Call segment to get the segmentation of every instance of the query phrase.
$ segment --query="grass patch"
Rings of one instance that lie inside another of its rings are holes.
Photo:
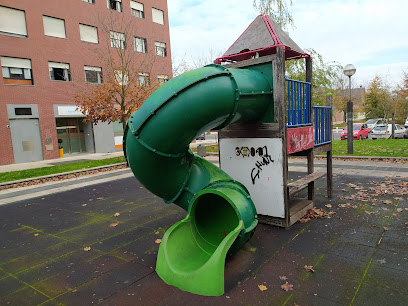
[[[219,152],[219,148],[218,145],[213,145],[209,146],[206,146],[206,152],[213,152],[217,153]],[[192,148],[193,153],[194,152],[197,152],[197,148]]]
[[[72,171],[86,169],[101,166],[115,164],[125,162],[125,159],[122,155],[121,157],[109,158],[110,159],[95,160],[82,162],[78,162],[46,167],[16,171],[10,172],[0,173],[0,182],[4,182],[24,179],[55,174]]]
[[[393,157],[408,157],[408,139],[382,139],[372,140],[361,140],[353,141],[353,153],[355,154],[349,155],[347,153],[347,142],[345,139],[344,141],[338,140],[333,141],[333,155],[348,156],[370,156]]]

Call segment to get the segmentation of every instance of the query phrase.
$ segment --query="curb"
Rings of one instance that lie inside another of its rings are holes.
[[[59,176],[63,176],[67,175],[80,173],[97,170],[112,168],[128,164],[125,162],[121,162],[123,163],[119,163],[101,166],[89,168],[78,170],[74,170],[72,171],[53,174],[42,176],[30,178],[19,180],[4,182],[0,183],[0,190],[4,187],[16,184],[21,184],[21,183],[33,181],[38,180],[51,178]]]

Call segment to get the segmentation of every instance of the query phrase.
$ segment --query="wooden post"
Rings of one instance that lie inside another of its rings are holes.
[[[333,186],[333,182],[332,153],[332,143],[333,137],[332,133],[333,129],[332,110],[331,108],[330,111],[330,139],[329,150],[326,152],[327,156],[327,195],[330,199],[332,196]],[[326,105],[332,107],[332,96],[331,94],[327,94],[326,99]]]
[[[307,173],[310,174],[314,172],[314,153],[313,149],[309,149],[307,153]],[[308,82],[312,83],[312,60],[310,56],[305,59],[306,61],[306,82]],[[313,201],[314,197],[314,181],[308,184],[308,199]],[[314,118],[311,116],[313,115],[312,108],[312,101],[310,101],[311,105],[310,110],[310,118]],[[312,91],[313,89],[311,85],[310,94],[310,99],[312,99]]]
[[[289,226],[290,219],[289,210],[289,198],[287,189],[288,177],[288,157],[287,152],[286,129],[286,124],[287,120],[286,115],[285,83],[285,55],[282,47],[278,47],[276,53],[276,59],[272,62],[273,76],[273,87],[274,109],[274,117],[279,126],[279,137],[282,141],[283,185],[283,190],[285,210],[285,220],[286,226]]]

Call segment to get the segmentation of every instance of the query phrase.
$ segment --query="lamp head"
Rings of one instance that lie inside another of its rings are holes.
[[[356,71],[356,69],[353,64],[349,64],[344,67],[343,72],[346,76],[350,77],[354,75]]]

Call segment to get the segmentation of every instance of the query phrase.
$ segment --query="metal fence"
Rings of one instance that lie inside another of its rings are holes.
[[[331,141],[331,122],[330,124],[331,116],[331,106],[313,106],[314,114],[314,131],[315,135],[314,144],[316,146],[332,142]]]
[[[311,119],[311,83],[288,79],[286,79],[287,84],[288,100],[288,110],[287,108],[288,115],[288,119],[287,126],[292,127],[310,125],[312,124]]]

